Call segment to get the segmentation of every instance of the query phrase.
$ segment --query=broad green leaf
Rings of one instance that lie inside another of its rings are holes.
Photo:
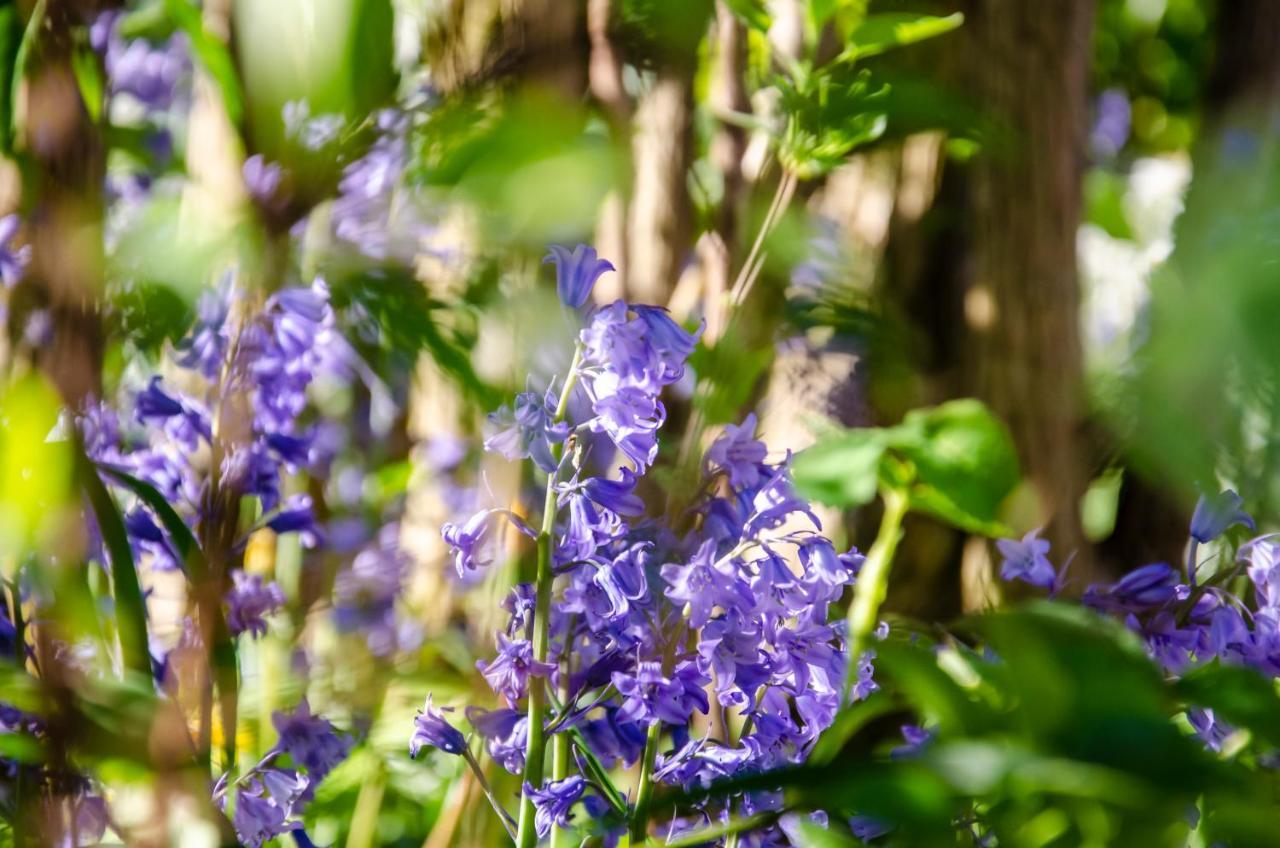
[[[1004,531],[997,522],[1000,505],[1018,484],[1019,476],[1017,456],[1007,429],[984,405],[975,400],[957,400],[926,410],[913,411],[906,416],[902,426],[893,430],[892,449],[914,464],[916,482],[911,491],[912,507],[973,532],[998,534]]]
[[[69,442],[50,437],[58,426],[61,402],[54,388],[39,375],[33,373],[8,386],[0,397],[0,551],[10,563],[15,555],[45,548],[56,543],[61,520],[75,520],[66,511],[73,509],[74,454]]]
[[[957,29],[965,20],[962,13],[941,16],[913,13],[886,12],[866,15],[851,33],[848,45],[842,55],[842,59],[853,60],[874,56],[896,48],[933,38]]]
[[[824,826],[806,819],[801,819],[790,826],[788,832],[797,848],[853,848],[866,844],[852,836],[841,832],[829,826]]]
[[[16,4],[7,4],[0,8],[0,68],[5,69],[0,84],[0,152],[7,153],[13,150],[14,111],[15,105],[14,94],[21,76],[20,69],[17,65],[18,52],[23,40],[23,28]]]
[[[888,715],[901,708],[896,699],[882,690],[878,690],[865,699],[854,703],[837,713],[832,725],[822,734],[807,760],[816,766],[834,761],[851,739],[870,724]]]
[[[6,105],[8,121],[5,150],[12,149],[20,135],[20,114],[21,92],[31,55],[36,43],[46,15],[47,7],[47,0],[36,0],[32,8],[13,55],[11,68],[7,78],[8,88]],[[10,23],[8,39],[13,37],[13,28],[21,26],[14,5],[9,5],[8,9],[14,13],[14,20]]]
[[[118,506],[98,475],[97,470],[87,458],[81,455],[79,464],[80,478],[94,512],[109,560],[121,648],[125,667],[139,674],[150,676],[151,669],[146,620],[146,609],[125,525]]]
[[[106,79],[99,57],[86,45],[80,45],[71,52],[71,66],[79,88],[82,101],[92,122],[96,123],[100,120],[105,101]]]
[[[792,470],[798,491],[806,497],[832,506],[847,507],[857,506],[870,502],[875,496],[878,484],[880,463],[887,444],[886,431],[868,428],[848,431],[821,441],[797,455],[793,461]]]

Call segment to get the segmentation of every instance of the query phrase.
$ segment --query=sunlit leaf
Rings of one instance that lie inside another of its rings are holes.
[[[964,21],[964,15],[959,13],[943,16],[901,12],[882,12],[865,16],[852,32],[842,58],[847,59],[858,59],[877,55],[896,48],[909,45],[945,34],[958,28]]]

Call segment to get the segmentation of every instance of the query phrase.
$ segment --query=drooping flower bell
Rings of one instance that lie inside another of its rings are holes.
[[[596,282],[603,273],[616,270],[614,265],[607,260],[599,258],[594,248],[580,243],[573,251],[561,245],[550,245],[548,255],[543,259],[544,264],[552,262],[556,265],[557,277],[557,292],[560,299],[565,305],[575,309],[580,307],[587,301]]]

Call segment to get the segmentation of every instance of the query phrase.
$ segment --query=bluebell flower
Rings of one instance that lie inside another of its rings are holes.
[[[1112,586],[1091,586],[1087,588],[1082,599],[1085,604],[1103,610],[1126,612],[1143,610],[1162,606],[1179,597],[1178,572],[1165,563],[1153,563],[1131,571]]]
[[[1254,586],[1256,598],[1260,607],[1280,608],[1280,545],[1274,536],[1268,536],[1253,541],[1242,547],[1240,557],[1247,561],[1247,573]]]
[[[229,271],[222,279],[217,287],[202,292],[196,303],[196,319],[190,331],[176,346],[176,362],[183,367],[195,370],[209,380],[216,379],[226,362],[229,339],[227,325],[231,304],[233,276]]]
[[[1191,520],[1190,535],[1199,543],[1207,543],[1219,537],[1229,528],[1238,524],[1246,526],[1251,530],[1256,530],[1256,525],[1252,517],[1241,509],[1243,498],[1232,490],[1228,489],[1214,496],[1203,496],[1199,499]]]
[[[1220,719],[1211,708],[1192,707],[1187,709],[1186,716],[1192,727],[1204,742],[1206,747],[1215,752],[1220,752],[1227,738],[1235,732],[1235,728]]]
[[[0,282],[6,288],[13,288],[21,278],[30,260],[31,250],[30,246],[14,247],[13,245],[22,220],[15,214],[0,217]]]
[[[639,760],[645,744],[645,726],[637,722],[622,720],[617,709],[607,709],[601,718],[584,721],[579,725],[579,729],[593,752],[607,768],[612,768],[620,764],[625,767],[629,767]]]
[[[623,467],[619,472],[620,479],[614,480],[597,477],[588,478],[582,485],[586,495],[597,504],[621,516],[638,516],[644,512],[644,504],[642,499],[634,493],[637,477],[631,469]]]
[[[532,645],[527,639],[508,639],[504,634],[498,633],[498,655],[491,661],[479,660],[476,665],[495,692],[505,697],[509,703],[515,704],[527,693],[530,676],[549,677],[555,666],[534,660]]]
[[[716,547],[713,541],[705,541],[686,563],[666,563],[660,569],[662,577],[668,584],[665,595],[679,605],[687,607],[690,624],[695,627],[703,627],[711,618],[712,612],[718,607],[725,610],[736,609],[751,609],[755,603],[755,596],[749,583],[741,577],[732,562],[716,558]]]
[[[597,417],[591,420],[590,426],[593,431],[605,433],[626,457],[642,468],[652,465],[657,455],[658,445],[656,433],[666,416],[665,407],[654,395],[636,387],[623,387],[614,393],[597,399],[592,406]]]
[[[634,674],[617,673],[613,674],[613,684],[624,699],[616,717],[622,721],[649,724],[659,720],[673,725],[686,725],[695,711],[706,713],[710,707],[704,688],[709,681],[691,661],[677,664],[670,679],[663,674],[661,664],[656,662],[641,662]]]
[[[488,416],[490,433],[484,442],[485,448],[512,460],[531,458],[539,468],[549,473],[556,469],[557,463],[552,452],[552,446],[563,442],[569,433],[568,424],[554,421],[556,397],[549,389],[543,396],[535,392],[523,392],[516,397],[514,411],[505,406]]]
[[[403,577],[408,565],[407,558],[399,548],[396,539],[397,525],[392,524],[382,529],[375,543],[357,552],[349,567],[340,570],[333,581],[334,622],[339,632],[362,634],[372,654],[381,657],[389,656],[398,645],[399,631],[395,609],[395,601],[401,589]]]
[[[1056,587],[1057,574],[1052,564],[1046,556],[1050,548],[1050,542],[1038,538],[1039,530],[1031,530],[1020,541],[1008,539],[997,540],[996,545],[1003,558],[1000,570],[1001,578],[1007,581],[1019,580],[1046,590]]]
[[[574,775],[561,780],[548,782],[540,789],[524,784],[524,792],[532,801],[536,809],[535,822],[537,832],[540,837],[546,836],[554,824],[563,827],[568,826],[571,809],[581,797],[587,785],[585,779],[578,775]]]
[[[918,725],[912,724],[905,724],[900,727],[904,742],[890,750],[890,756],[896,759],[900,759],[914,756],[920,753],[925,746],[933,739],[934,734]]]
[[[237,834],[242,843],[250,848],[258,848],[272,839],[292,830],[299,804],[310,785],[307,778],[291,770],[268,768],[249,778],[236,794],[235,810],[232,821]]]
[[[312,714],[307,699],[303,698],[292,713],[274,712],[271,720],[279,738],[277,746],[288,753],[295,764],[305,768],[312,787],[320,783],[329,772],[346,758],[351,748],[351,741],[338,733],[334,725],[321,716]]]
[[[442,539],[451,547],[456,571],[461,578],[469,572],[488,565],[491,561],[491,525],[495,516],[503,516],[518,530],[530,538],[536,538],[537,534],[509,510],[490,508],[478,512],[461,525],[451,522],[443,524],[441,530]]]
[[[497,763],[510,773],[519,774],[523,771],[528,731],[528,720],[525,711],[504,708],[490,711],[470,706],[466,711],[466,717],[481,737],[485,739],[490,754]]]
[[[767,450],[764,444],[755,438],[756,418],[754,413],[747,416],[741,425],[728,424],[706,453],[706,459],[712,470],[728,473],[730,485],[737,487],[755,487],[761,480],[760,467],[767,457]]]
[[[462,733],[450,725],[444,714],[449,708],[437,709],[433,704],[432,696],[428,695],[423,707],[414,720],[415,729],[410,741],[410,756],[415,759],[423,745],[434,747],[453,755],[461,755],[466,749],[466,740]]]
[[[279,164],[267,161],[261,154],[254,154],[246,159],[242,167],[242,174],[246,190],[250,197],[261,206],[272,206],[278,202],[277,195],[283,180],[284,171]]]
[[[275,582],[265,582],[261,575],[248,573],[240,568],[232,572],[233,584],[225,599],[228,607],[227,622],[230,631],[234,636],[247,632],[255,638],[264,635],[267,630],[266,616],[282,608],[285,602],[283,591]]]
[[[318,524],[310,495],[299,494],[290,496],[281,506],[279,510],[265,521],[266,526],[278,534],[296,533],[305,547],[313,548],[322,542],[323,533]]]
[[[587,301],[596,282],[603,273],[616,270],[612,263],[598,257],[595,248],[581,244],[571,251],[567,248],[559,245],[551,245],[547,256],[543,258],[543,263],[555,262],[557,275],[557,293],[562,303],[572,308],[579,308]]]

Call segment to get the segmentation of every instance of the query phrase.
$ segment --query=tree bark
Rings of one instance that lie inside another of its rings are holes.
[[[687,182],[692,159],[692,114],[693,110],[692,67],[674,65],[657,69],[650,88],[641,98],[636,110],[633,146],[634,180],[629,216],[627,283],[629,299],[638,302],[665,305],[675,285],[678,274],[691,246],[691,225],[692,211]]]
[[[1088,576],[1093,561],[1081,528],[1077,503],[1089,480],[1090,463],[1083,432],[1083,365],[1078,327],[1079,293],[1076,259],[1076,235],[1080,217],[1086,99],[1094,5],[1090,0],[1052,0],[1038,4],[1017,0],[970,0],[966,24],[970,41],[966,72],[975,95],[1000,131],[992,134],[972,169],[969,216],[972,238],[972,275],[963,298],[967,333],[966,390],[987,402],[1009,425],[1023,464],[1024,475],[1038,502],[1038,515],[1060,558],[1075,553],[1074,574]]]

